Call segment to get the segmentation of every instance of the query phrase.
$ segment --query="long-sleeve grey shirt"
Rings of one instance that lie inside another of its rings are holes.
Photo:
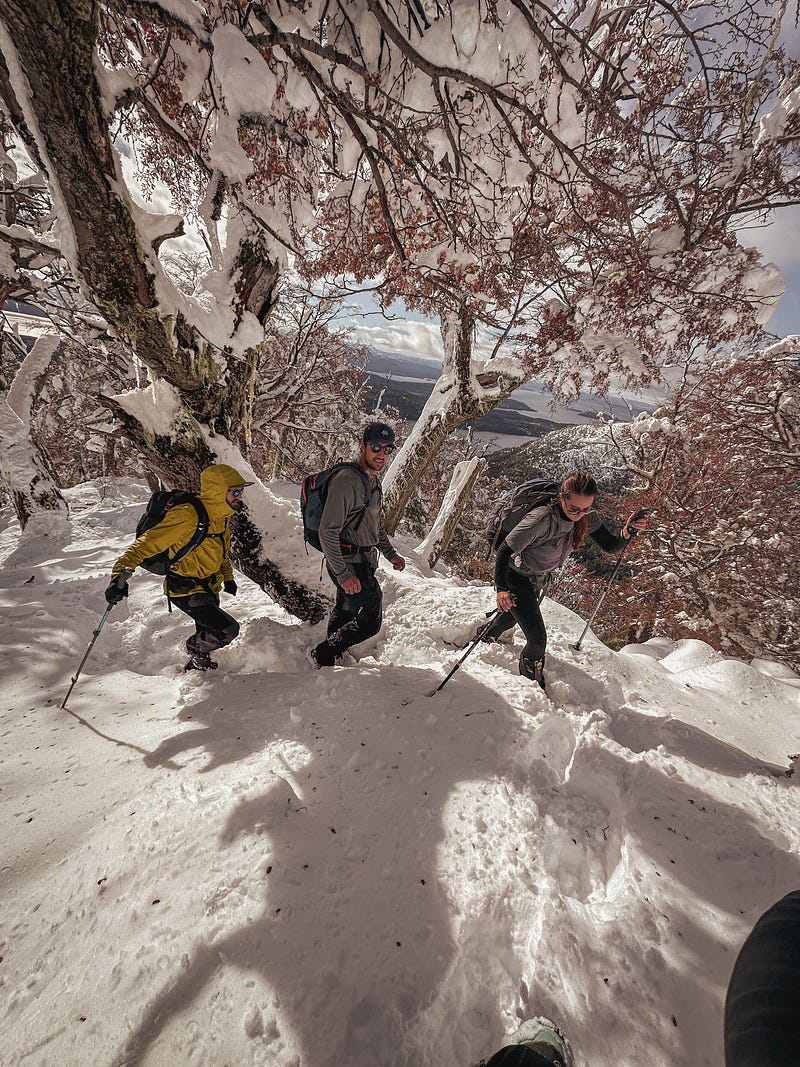
[[[381,515],[382,501],[381,486],[377,476],[365,472],[370,487],[368,504],[359,522],[366,499],[364,480],[357,470],[345,467],[333,475],[329,483],[327,496],[320,524],[319,536],[326,562],[339,583],[354,576],[342,551],[342,544],[366,550],[361,553],[376,567],[378,549],[388,560],[398,555],[384,529]]]
[[[505,538],[498,550],[495,575],[497,590],[507,590],[507,574],[509,565],[517,572],[528,577],[548,573],[561,567],[572,550],[574,522],[566,517],[559,506],[547,504],[531,510]],[[588,515],[588,534],[604,551],[619,552],[627,544],[624,539],[612,533],[598,514],[593,512]]]

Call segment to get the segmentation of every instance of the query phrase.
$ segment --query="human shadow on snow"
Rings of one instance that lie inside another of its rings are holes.
[[[563,1017],[563,997],[575,959],[558,960],[561,924],[555,916],[512,967],[505,962],[514,954],[504,908],[480,918],[491,934],[476,940],[476,972],[487,977],[463,991],[457,1010],[481,1015],[481,1047],[466,1048],[456,1040],[464,1019],[447,1015],[453,1035],[442,1033],[433,1059],[410,1047],[408,1036],[415,1022],[435,1002],[455,960],[466,952],[463,923],[438,880],[439,848],[444,840],[443,812],[461,782],[509,779],[532,794],[552,825],[548,836],[536,817],[520,846],[534,851],[530,900],[537,906],[537,878],[562,879],[561,900],[575,902],[586,916],[607,916],[624,877],[622,837],[633,833],[662,874],[730,914],[765,907],[771,899],[738,901],[730,876],[740,862],[764,862],[786,888],[798,880],[800,865],[735,807],[724,805],[658,768],[629,762],[608,750],[587,763],[580,747],[566,784],[523,770],[520,752],[541,721],[515,712],[499,695],[465,674],[429,702],[430,672],[384,666],[379,672],[357,668],[311,675],[264,674],[237,678],[236,706],[226,709],[220,679],[211,679],[209,695],[182,710],[180,719],[198,724],[165,740],[146,761],[151,768],[199,748],[208,759],[203,771],[248,758],[271,744],[293,743],[308,755],[302,767],[274,765],[270,787],[234,802],[219,840],[223,850],[243,834],[254,838],[252,865],[263,865],[266,902],[261,917],[199,949],[145,1011],[114,1063],[139,1065],[166,1028],[226,966],[258,973],[276,992],[293,1040],[303,1047],[299,1062],[317,1067],[409,1067],[430,1061],[453,1067],[479,1059],[503,1033],[502,1010],[554,1011],[567,1025],[588,1061],[600,1066],[632,1053],[614,1006],[573,1024]],[[707,965],[674,972],[676,1000],[685,1011],[719,1014],[726,951],[706,928],[694,927],[692,935]],[[647,1033],[651,1062],[691,1062],[692,1029]],[[632,810],[616,783],[627,779],[647,801],[629,825],[608,826]],[[710,819],[722,841],[738,841],[738,854],[705,857]],[[603,959],[590,948],[582,965],[597,969],[598,1007],[604,1006]],[[677,910],[668,921],[689,930],[693,917]],[[525,974],[526,995],[518,1001],[516,968]],[[466,854],[482,828],[472,826]],[[587,803],[592,813],[592,833],[587,836]],[[547,953],[547,967],[540,972],[538,954]]]
[[[397,1063],[407,1026],[432,998],[453,956],[452,916],[437,881],[437,849],[443,838],[441,812],[458,781],[490,776],[511,763],[515,718],[498,694],[473,682],[453,688],[453,698],[424,699],[433,682],[431,672],[387,667],[378,672],[357,668],[323,674],[246,676],[237,680],[236,707],[225,708],[216,677],[209,680],[210,695],[181,712],[180,719],[198,725],[165,740],[146,762],[153,766],[199,748],[207,759],[204,771],[254,755],[270,744],[292,743],[307,756],[302,768],[274,763],[270,787],[234,802],[221,835],[221,849],[246,833],[264,848],[252,849],[254,866],[269,857],[264,916],[196,951],[188,968],[153,1002],[117,1060],[120,1064],[137,1065],[172,1018],[189,1004],[224,964],[259,972],[280,997],[281,1013],[302,1045],[301,1063],[335,1067]],[[485,1010],[490,1015],[494,1001],[487,990]],[[363,707],[375,709],[366,719]]]

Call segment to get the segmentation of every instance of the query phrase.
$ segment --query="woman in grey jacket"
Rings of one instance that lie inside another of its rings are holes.
[[[634,519],[632,514],[617,537],[592,510],[598,489],[595,479],[586,471],[574,471],[564,478],[553,500],[531,510],[505,538],[498,547],[495,570],[498,614],[483,638],[494,639],[518,622],[524,632],[526,643],[519,660],[519,673],[533,680],[545,689],[544,662],[547,637],[539,603],[546,576],[561,567],[568,556],[580,547],[587,534],[607,552],[620,552],[634,532],[646,528],[646,518]]]

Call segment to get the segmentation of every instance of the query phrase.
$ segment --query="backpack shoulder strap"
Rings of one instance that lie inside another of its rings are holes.
[[[203,503],[195,494],[186,493],[184,498],[180,500],[180,504],[187,504],[192,506],[196,512],[197,524],[195,531],[190,538],[169,561],[169,567],[173,566],[181,560],[197,547],[208,535],[209,523],[209,516]]]
[[[336,466],[340,469],[347,468],[352,469],[358,473],[364,485],[367,505],[370,500],[370,495],[369,478],[365,471],[356,462],[344,462]]]
[[[365,499],[364,504],[355,508],[348,517],[346,522],[353,530],[357,530],[364,518],[371,499],[371,494],[368,476],[360,466],[354,462],[350,461],[337,464],[331,469],[330,482],[338,471],[347,468],[352,469],[358,473],[361,478],[364,487],[365,495]]]

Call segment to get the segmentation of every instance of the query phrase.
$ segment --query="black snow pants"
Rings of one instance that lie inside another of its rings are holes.
[[[508,573],[508,590],[517,602],[510,612],[500,613],[491,623],[486,635],[496,638],[519,623],[526,639],[526,644],[520,657],[520,674],[533,679],[533,673],[527,664],[544,659],[547,637],[545,626],[539,604],[546,577],[542,576],[524,576],[509,568]]]
[[[196,629],[195,637],[188,639],[191,643],[190,651],[206,654],[229,644],[237,637],[240,628],[238,622],[230,615],[220,608],[218,595],[210,592],[202,592],[183,596],[173,596],[171,600],[172,604],[191,617],[195,621]]]
[[[336,601],[329,618],[327,628],[327,640],[316,647],[315,652],[319,663],[329,665],[347,649],[379,633],[382,623],[382,592],[371,563],[360,553],[347,559],[348,565],[361,584],[360,593],[347,595],[339,585],[332,572],[327,570],[337,589]]]
[[[729,982],[725,1007],[725,1067],[800,1067],[800,1041],[797,1036],[800,1025],[800,891],[793,891],[777,902],[759,919],[740,950]]]

